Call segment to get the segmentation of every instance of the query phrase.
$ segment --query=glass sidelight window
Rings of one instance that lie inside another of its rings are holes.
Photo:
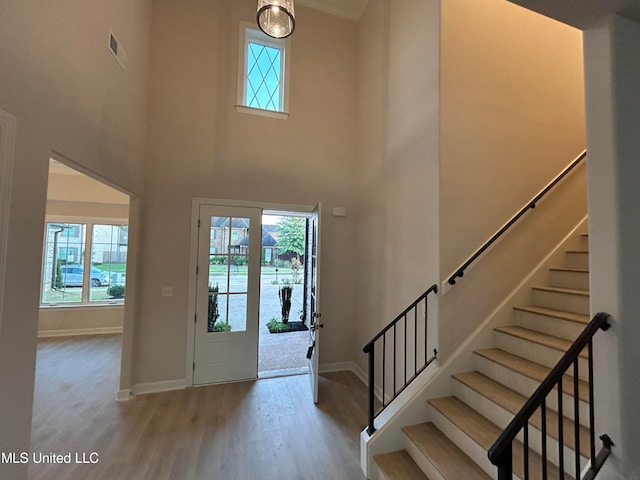
[[[208,318],[207,333],[213,333],[246,331],[248,287],[249,240],[250,218],[226,217],[213,216],[210,222],[211,234],[210,232],[209,259]]]

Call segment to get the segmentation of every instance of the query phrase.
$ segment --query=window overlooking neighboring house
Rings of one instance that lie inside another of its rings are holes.
[[[63,231],[59,234],[63,237],[68,238],[79,238],[81,234],[83,225],[77,225],[67,224],[68,226],[63,229]]]
[[[242,23],[240,29],[240,35],[238,79],[238,101],[237,110],[242,113],[248,113],[284,119],[288,118],[288,92],[289,64],[287,56],[288,40],[271,38],[260,31],[253,25]]]
[[[46,305],[98,304],[103,303],[121,303],[124,299],[126,279],[126,260],[128,241],[128,226],[93,222],[79,223],[53,222],[46,222],[42,275],[41,304]]]

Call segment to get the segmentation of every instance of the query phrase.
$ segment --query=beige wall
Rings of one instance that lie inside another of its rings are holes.
[[[444,0],[442,4],[441,87],[440,266],[443,281],[512,216],[585,148],[584,99],[581,32],[501,0]],[[507,237],[441,300],[441,351],[445,359],[513,287],[515,282],[535,265],[587,212],[584,168],[551,199]]]
[[[439,2],[416,0],[371,0],[360,23],[359,36],[359,128],[358,132],[360,195],[358,222],[358,304],[355,343],[352,356],[363,369],[367,358],[361,353],[361,347],[399,312],[438,280],[438,140]]]
[[[640,464],[637,447],[640,442],[640,423],[637,419],[640,379],[638,375],[638,339],[640,335],[638,281],[640,218],[638,187],[640,138],[635,134],[640,124],[640,62],[637,53],[640,48],[640,24],[619,16],[612,16],[585,32],[585,69],[586,73],[588,146],[594,160],[589,163],[590,267],[591,311],[603,311],[612,315],[611,328],[605,332],[598,332],[594,339],[594,363],[596,423],[598,431],[609,434],[615,445],[600,475],[607,479],[640,478]]]
[[[61,174],[50,171],[48,176],[46,214],[58,216],[87,217],[101,217],[113,219],[120,219],[126,223],[129,213],[129,197],[113,188],[83,174]],[[51,170],[58,168],[54,166]]]
[[[128,196],[100,182],[82,174],[58,174],[50,172],[48,177],[47,198],[48,203],[55,202],[68,202],[121,205],[128,206]]]
[[[47,201],[46,214],[56,216],[67,216],[87,218],[96,217],[101,217],[114,220],[118,219],[123,222],[127,223],[127,218],[129,214],[129,206],[120,204],[111,204],[86,202]]]
[[[321,364],[351,359],[354,253],[352,213],[356,149],[355,139],[357,23],[301,7],[296,8],[298,27],[291,41],[290,117],[287,121],[242,114],[235,111],[238,34],[239,21],[255,21],[255,2],[251,0],[157,0],[154,4],[151,63],[149,130],[149,152],[145,182],[142,225],[143,233],[140,307],[134,349],[134,383],[147,383],[185,378],[187,322],[191,199],[197,196],[202,197],[309,205],[322,201],[326,211],[323,219],[322,310],[324,325]],[[348,207],[349,217],[333,218],[330,213],[333,206]],[[173,297],[161,297],[162,286],[173,286]]]
[[[121,305],[117,306],[66,307],[41,308],[39,313],[38,336],[44,336],[70,335],[98,333],[112,333],[122,331],[123,324],[124,306]]]
[[[48,164],[53,150],[116,184],[140,194],[142,188],[142,162],[145,144],[147,49],[151,2],[144,0],[132,2],[127,0],[82,2],[64,0],[53,2],[25,2],[18,0],[4,0],[0,9],[0,108],[16,116],[18,121],[11,200],[6,278],[11,278],[2,294],[3,314],[0,336],[0,390],[2,397],[0,451],[27,451],[31,420],[39,289]],[[106,48],[111,28],[129,54],[129,63],[125,73]],[[20,479],[25,473],[25,466],[3,466],[0,478]]]

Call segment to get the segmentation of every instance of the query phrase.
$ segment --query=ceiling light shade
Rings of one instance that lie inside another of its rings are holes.
[[[257,13],[257,21],[258,25],[263,32],[269,36],[275,38],[285,38],[291,35],[295,28],[294,0],[258,0]]]

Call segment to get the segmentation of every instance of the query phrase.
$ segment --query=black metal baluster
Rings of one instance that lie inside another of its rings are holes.
[[[558,465],[559,471],[559,479],[564,480],[564,441],[563,408],[563,398],[562,396],[563,380],[561,376],[558,383],[558,429],[559,461]]]
[[[383,410],[386,406],[386,361],[386,331],[382,337],[383,341],[382,352],[382,408]]]
[[[374,381],[375,373],[374,375],[375,359],[375,344],[372,344],[368,352],[369,357],[368,358],[369,376],[368,374],[369,390],[369,410],[368,427],[367,432],[370,436],[375,432],[374,423],[374,387],[375,379]]]
[[[417,358],[418,350],[417,344],[418,340],[418,323],[417,325],[418,319],[418,309],[417,305],[414,309],[414,376],[417,372],[418,368],[417,366],[418,362],[418,356]]]
[[[428,361],[428,357],[427,334],[428,310],[428,305],[427,300],[425,297],[424,318],[424,351],[425,365]]]
[[[547,480],[548,476],[547,467],[547,440],[546,405],[546,398],[544,398],[541,405],[542,435],[542,468],[543,480]]]
[[[594,399],[593,376],[593,343],[591,339],[588,344],[588,368],[589,390],[589,406],[590,424],[589,422],[590,430],[590,446],[591,468],[596,469],[595,437],[595,416]]]
[[[524,480],[529,480],[529,432],[528,423],[524,425],[524,431],[523,433],[524,437],[523,460],[524,476]]]
[[[578,359],[576,359],[574,363],[574,415],[575,419],[574,424],[575,448],[574,456],[575,460],[575,478],[579,480],[581,471],[580,462],[580,412],[579,381],[579,372]]]
[[[498,463],[498,480],[513,480],[513,469],[512,448],[512,444],[508,444],[505,450]]]
[[[407,316],[405,313],[404,318],[404,381],[403,385],[406,385],[407,381],[407,353],[408,355],[407,348]]]
[[[394,323],[393,328],[393,390],[394,394],[393,396],[395,399],[396,393],[396,370],[397,366],[396,363],[397,363],[396,356],[397,358],[396,350],[397,344],[396,325],[398,325]]]

